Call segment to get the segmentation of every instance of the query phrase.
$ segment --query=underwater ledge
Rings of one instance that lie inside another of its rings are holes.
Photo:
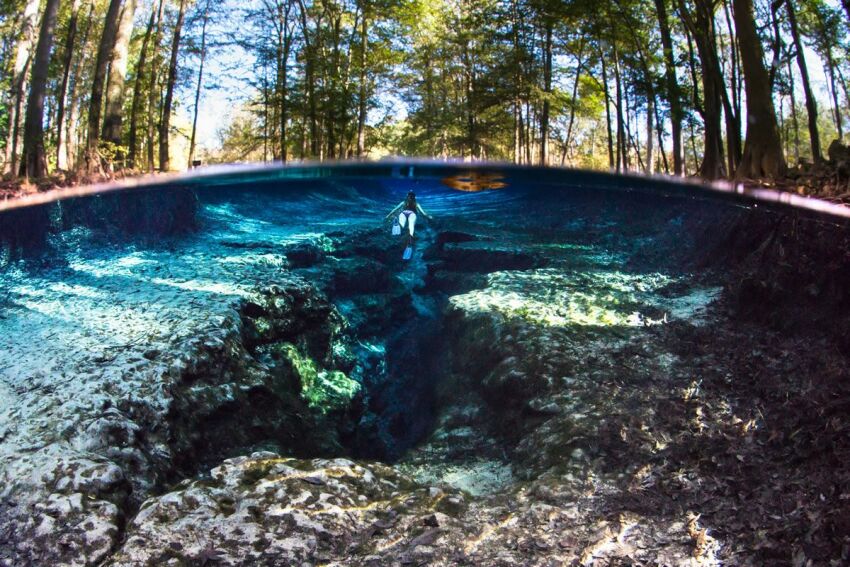
[[[245,179],[191,189],[191,221],[126,230],[100,205],[52,228],[37,253],[10,258],[3,273],[2,464],[5,480],[0,509],[0,562],[5,565],[317,564],[529,564],[617,562],[765,564],[806,556],[814,562],[843,561],[847,441],[848,264],[846,227],[790,210],[708,206],[705,201],[644,192],[596,192],[583,187],[550,194],[512,190],[531,180],[470,195],[443,187],[441,174],[415,178],[400,169],[386,179],[357,175],[286,182]],[[413,186],[439,223],[421,228],[416,257],[405,265],[397,244],[374,222]],[[156,198],[136,218],[178,219]],[[812,515],[822,522],[804,539]]]

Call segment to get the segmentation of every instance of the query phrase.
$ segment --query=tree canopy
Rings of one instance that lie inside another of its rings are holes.
[[[39,177],[59,171],[144,171],[180,169],[195,162],[373,158],[388,154],[491,160],[719,177],[775,178],[802,159],[822,161],[825,148],[848,128],[850,66],[847,6],[820,0],[474,0],[11,0],[0,7],[0,161],[7,176]],[[203,114],[204,100],[229,100],[231,111],[225,115]],[[210,120],[218,127],[218,144],[199,144],[198,128],[208,131]]]

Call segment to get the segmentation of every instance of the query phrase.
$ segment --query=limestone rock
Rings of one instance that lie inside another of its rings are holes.
[[[301,461],[272,454],[258,454],[227,460],[211,471],[209,479],[186,483],[177,490],[147,501],[128,527],[126,542],[112,559],[111,565],[127,566],[183,564],[215,558],[216,562],[229,565],[293,565],[340,561],[351,564],[370,557],[384,565],[403,554],[412,560],[421,561],[431,556],[430,548],[448,529],[463,530],[457,519],[464,509],[450,503],[451,498],[462,504],[464,498],[456,493],[431,493],[388,467],[375,464],[363,465],[344,459]],[[439,531],[432,526],[436,520],[440,525]]]

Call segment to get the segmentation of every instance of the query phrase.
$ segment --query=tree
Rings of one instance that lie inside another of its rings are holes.
[[[24,147],[21,174],[28,177],[41,178],[47,173],[43,126],[44,110],[44,103],[48,69],[52,47],[57,14],[59,7],[59,0],[47,0],[39,34],[39,39],[33,64],[32,81],[27,106],[24,134]]]
[[[763,52],[754,21],[752,0],[734,0],[734,14],[744,74],[748,123],[746,139],[742,158],[735,175],[739,178],[745,177],[756,178],[776,178],[785,174],[786,166],[781,144],[768,73],[763,64]]]
[[[122,0],[110,0],[99,45],[89,104],[87,153],[86,158],[87,168],[90,172],[99,171],[102,167],[99,144],[100,144],[100,126],[103,102],[104,85],[109,65],[115,45]]]
[[[21,118],[24,108],[24,101],[27,91],[27,79],[30,68],[32,47],[35,42],[35,30],[38,14],[39,0],[28,0],[20,20],[20,33],[17,40],[15,50],[15,59],[11,83],[7,114],[8,118],[8,129],[5,150],[4,171],[18,173],[18,150],[20,143],[20,130]]]
[[[106,93],[106,101],[102,137],[114,150],[113,160],[122,162],[125,153],[121,147],[122,143],[122,137],[124,86],[128,63],[128,52],[136,6],[136,0],[125,0],[119,17],[114,44],[110,61]]]
[[[678,0],[680,14],[696,44],[701,63],[703,94],[702,107],[698,109],[703,119],[704,133],[704,143],[703,158],[699,170],[699,175],[707,179],[715,179],[726,176],[723,154],[721,128],[722,91],[724,87],[718,61],[714,17],[717,7],[717,0],[694,0],[693,12],[687,6],[684,0]]]
[[[129,167],[133,168],[137,166],[139,150],[139,123],[144,95],[144,88],[147,76],[147,66],[152,35],[161,18],[163,7],[163,0],[159,0],[153,4],[149,21],[143,39],[139,54],[139,58],[136,67],[130,116],[128,162]],[[152,83],[149,88],[154,91]]]
[[[838,84],[839,62],[836,58],[836,49],[841,50],[843,30],[841,13],[838,9],[827,5],[820,0],[810,0],[804,4],[804,15],[806,26],[810,31],[809,36],[813,42],[813,46],[826,67],[829,93],[832,99],[833,115],[839,139],[843,137],[843,128],[842,109],[838,99]]]
[[[178,15],[172,37],[171,52],[165,96],[162,113],[159,142],[159,167],[162,172],[169,171],[170,164],[169,147],[170,123],[175,85],[176,84],[178,55],[180,47],[181,34],[185,15],[186,0],[180,0]]]
[[[796,57],[804,90],[806,107],[807,110],[811,149],[813,158],[816,162],[822,160],[822,155],[817,121],[818,115],[817,104],[812,90],[797,21],[796,13],[796,9],[792,0],[785,0],[789,21],[790,29],[796,53]]]
[[[72,12],[65,43],[63,57],[61,85],[57,97],[58,106],[56,124],[56,148],[57,168],[66,170],[68,165],[67,152],[65,146],[67,142],[63,137],[63,128],[65,124],[65,102],[72,64],[77,33],[79,11],[81,6],[81,0],[73,0]]]
[[[195,151],[195,146],[199,105],[203,81],[204,64],[207,52],[207,26],[209,22],[211,14],[211,0],[206,0],[201,9],[201,13],[202,29],[201,34],[200,57],[197,84],[194,102],[193,118],[189,154],[189,167],[193,166]]]
[[[656,11],[659,23],[659,29],[664,52],[666,98],[670,106],[672,146],[674,175],[683,175],[682,121],[683,117],[682,104],[679,85],[677,81],[672,39],[666,8],[666,0],[655,0]]]
[[[449,158],[510,160],[526,164],[562,164],[650,172],[657,169],[712,178],[733,174],[743,177],[777,177],[785,169],[781,143],[793,152],[798,137],[794,62],[804,91],[813,156],[820,159],[820,132],[843,135],[847,124],[848,28],[842,9],[819,0],[773,0],[756,12],[752,0],[484,0],[197,0],[145,0],[144,29],[131,33],[138,0],[74,0],[57,5],[54,34],[61,49],[36,71],[38,8],[49,0],[9,0],[0,6],[0,150],[16,171],[44,171],[55,159],[59,169],[72,169],[82,156],[91,172],[123,162],[131,167],[166,170],[179,158],[179,168],[194,161],[211,65],[226,65],[219,52],[240,53],[229,73],[245,81],[238,127],[223,130],[236,138],[221,155],[280,160],[364,157],[395,153]],[[827,98],[812,88],[802,51],[812,48],[823,63],[827,81]],[[188,154],[174,159],[174,123],[188,114]],[[218,14],[238,15],[242,25],[227,31],[216,22]],[[818,121],[817,103],[829,105],[832,121]],[[23,138],[26,159],[48,151],[50,157],[21,165]],[[745,144],[740,122],[748,116]],[[133,93],[125,105],[125,80]]]

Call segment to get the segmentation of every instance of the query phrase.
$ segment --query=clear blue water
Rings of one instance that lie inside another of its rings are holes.
[[[698,479],[712,474],[699,455],[703,432],[739,422],[774,441],[764,417],[749,406],[749,383],[764,367],[796,384],[797,369],[784,346],[770,353],[768,343],[806,345],[815,336],[846,341],[846,209],[784,194],[573,171],[417,162],[205,170],[134,188],[0,208],[0,477],[6,480],[0,512],[0,539],[35,541],[27,513],[73,489],[96,503],[115,502],[130,519],[144,499],[167,491],[184,478],[201,478],[224,459],[263,450],[301,457],[347,457],[384,461],[422,483],[467,491],[488,515],[491,495],[509,494],[537,474],[573,501],[593,482],[616,484],[642,460]],[[418,219],[413,257],[404,261],[405,235],[393,236],[385,217],[410,191],[433,219]],[[686,424],[666,422],[663,407],[684,408]],[[648,453],[629,440],[657,434]],[[703,377],[713,381],[713,395],[700,400]],[[37,557],[0,550],[0,561]],[[85,478],[113,478],[108,487],[86,485]],[[99,520],[102,507],[81,515]],[[50,538],[41,552],[53,558]],[[621,430],[605,422],[622,418]]]
[[[424,163],[419,162],[239,169],[179,177],[169,183],[81,197],[0,212],[0,401],[0,428],[11,452],[19,444],[49,445],[61,437],[53,419],[44,421],[45,412],[91,419],[97,412],[82,392],[112,384],[111,400],[160,387],[163,374],[203,343],[209,331],[239,324],[234,310],[260,288],[297,275],[327,295],[345,322],[350,376],[367,392],[379,422],[364,424],[368,434],[346,431],[346,452],[395,459],[424,437],[431,426],[434,385],[440,372],[425,359],[446,309],[497,313],[551,327],[637,329],[683,320],[698,321],[721,295],[725,275],[720,264],[705,268],[708,251],[724,241],[719,231],[757,217],[816,216],[820,213],[790,207],[775,195],[741,195],[699,186],[582,172]],[[434,220],[419,219],[413,260],[402,261],[405,237],[393,237],[384,216],[412,190]],[[14,434],[20,416],[45,422],[34,440],[30,429]],[[16,393],[39,387],[51,390],[32,408]],[[129,370],[143,375],[126,388],[117,377]],[[823,217],[823,222],[842,224],[840,216]],[[152,361],[145,352],[168,353]],[[389,295],[405,306],[386,305]]]

